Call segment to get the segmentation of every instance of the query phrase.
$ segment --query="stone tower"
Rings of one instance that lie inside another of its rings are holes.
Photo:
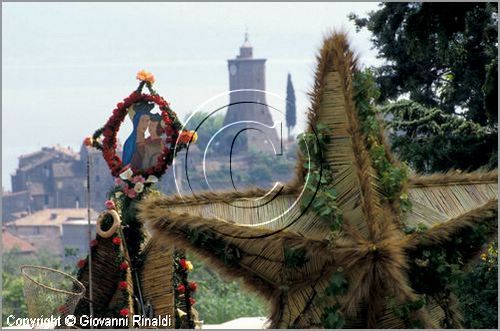
[[[245,39],[243,44],[240,48],[240,54],[234,59],[228,59],[229,82],[230,96],[230,102],[223,125],[230,125],[224,134],[222,145],[225,151],[229,150],[234,143],[233,152],[247,151],[253,149],[269,151],[275,149],[278,154],[281,150],[280,142],[276,130],[281,130],[281,123],[276,123],[276,128],[272,128],[275,124],[268,108],[264,91],[266,90],[265,79],[265,65],[266,59],[258,59],[253,57],[253,49],[249,41],[248,33],[245,33]]]

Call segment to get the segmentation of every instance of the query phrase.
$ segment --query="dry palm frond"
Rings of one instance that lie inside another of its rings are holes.
[[[437,173],[430,175],[420,175],[414,176],[409,179],[409,185],[412,187],[417,187],[438,186],[449,185],[485,183],[498,183],[498,170],[496,169],[492,171],[478,171],[467,173],[451,170],[445,173]]]
[[[338,204],[340,208],[351,221],[352,228],[358,230],[365,236],[376,237],[380,232],[381,220],[379,216],[380,212],[380,199],[375,178],[375,172],[372,167],[370,158],[364,144],[357,113],[353,98],[352,76],[356,69],[356,58],[349,49],[346,33],[334,33],[324,40],[324,44],[317,57],[318,62],[313,90],[310,94],[311,100],[311,106],[308,113],[308,122],[310,132],[319,122],[326,125],[332,130],[331,139],[326,148],[324,157],[333,172],[334,181],[333,185],[338,193]],[[304,170],[301,166],[305,156],[300,155],[297,169],[299,178],[304,177]]]
[[[182,195],[177,194],[172,196],[163,196],[162,199],[163,203],[171,205],[185,205],[188,209],[190,204],[198,205],[216,202],[224,202],[229,203],[237,199],[257,199],[270,194],[268,190],[257,188],[250,188],[243,191],[212,192],[208,191],[198,193],[194,195]],[[279,191],[281,195],[297,194],[301,188],[297,186],[296,180],[288,184],[284,185],[282,190]]]
[[[419,233],[408,236],[405,240],[407,241],[409,247],[415,248],[418,245],[430,246],[442,244],[448,241],[450,241],[454,234],[465,228],[474,227],[483,222],[491,222],[491,219],[497,215],[498,209],[498,199],[493,199],[481,206],[466,213],[444,222],[437,225],[428,230],[423,233]]]
[[[228,254],[232,253],[237,254],[242,267],[253,271],[245,271],[246,275],[251,277],[250,286],[256,279],[260,279],[259,283],[269,283],[268,285],[278,286],[275,281],[280,278],[280,272],[285,262],[282,250],[284,246],[295,249],[306,247],[314,252],[324,251],[328,245],[327,241],[312,240],[286,231],[274,231],[258,227],[246,227],[211,218],[205,218],[194,216],[184,213],[177,213],[154,207],[154,200],[141,205],[138,215],[152,234],[154,238],[161,237],[181,248],[188,248],[205,257],[210,256],[214,253],[210,247],[201,247],[193,244],[189,237],[196,231],[196,235],[206,235],[215,240],[220,240],[222,245],[227,246]],[[309,266],[311,273],[317,272],[317,257],[311,256]],[[220,256],[211,258],[211,262],[218,263],[224,257]],[[267,286],[264,292],[268,293],[269,288]],[[217,268],[223,268],[219,264]]]
[[[421,224],[428,227],[433,226],[466,213],[483,205],[489,201],[498,197],[498,184],[489,182],[475,182],[473,183],[448,184],[440,186],[426,186],[414,187],[409,190],[408,194],[413,206],[411,210],[403,221],[407,226],[416,227]]]

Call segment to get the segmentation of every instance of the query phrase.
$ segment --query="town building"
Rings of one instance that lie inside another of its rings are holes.
[[[34,245],[23,239],[10,233],[5,227],[2,227],[2,248],[4,252],[8,252],[13,253],[17,255],[24,256],[32,256],[36,255],[37,251]]]
[[[42,210],[18,219],[14,221],[4,224],[3,228],[11,234],[33,245],[37,251],[43,250],[52,254],[63,257],[65,248],[78,249],[79,253],[86,252],[89,244],[88,234],[88,222],[87,209],[83,208],[75,208],[71,209],[48,209]],[[92,238],[95,238],[95,222],[97,215],[95,211],[91,211],[91,220]]]
[[[113,179],[100,151],[82,146],[78,154],[71,149],[59,146],[51,147],[44,147],[40,150],[30,154],[19,156],[19,165],[14,174],[11,175],[12,185],[12,192],[2,192],[2,219],[4,223],[47,208],[82,208],[87,206],[87,160],[90,160],[89,174],[90,186],[90,207],[97,210],[102,209],[103,203],[106,199],[107,193],[113,186]]]

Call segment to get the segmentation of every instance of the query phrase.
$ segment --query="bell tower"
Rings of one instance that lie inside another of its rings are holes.
[[[249,40],[248,32],[246,32],[243,45],[239,48],[239,54],[233,59],[228,60],[230,98],[230,102],[224,122],[224,126],[231,125],[229,132],[233,133],[233,139],[223,142],[224,149],[229,150],[234,143],[233,152],[248,151],[252,146],[256,149],[261,150],[273,150],[273,145],[277,152],[280,150],[279,142],[275,127],[270,129],[274,124],[272,117],[266,102],[265,67],[266,59],[258,58],[253,58],[253,48]],[[226,133],[225,137],[230,137]]]

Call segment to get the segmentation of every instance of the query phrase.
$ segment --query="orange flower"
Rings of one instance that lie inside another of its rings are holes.
[[[87,146],[91,146],[93,144],[93,140],[92,137],[89,136],[85,138],[84,141],[84,145]]]
[[[197,133],[194,131],[182,131],[179,136],[179,142],[183,144],[193,143],[196,142],[196,141],[198,137]]]
[[[142,70],[137,73],[136,77],[138,80],[148,82],[152,84],[155,82],[155,79],[153,74],[147,71],[143,70]]]

